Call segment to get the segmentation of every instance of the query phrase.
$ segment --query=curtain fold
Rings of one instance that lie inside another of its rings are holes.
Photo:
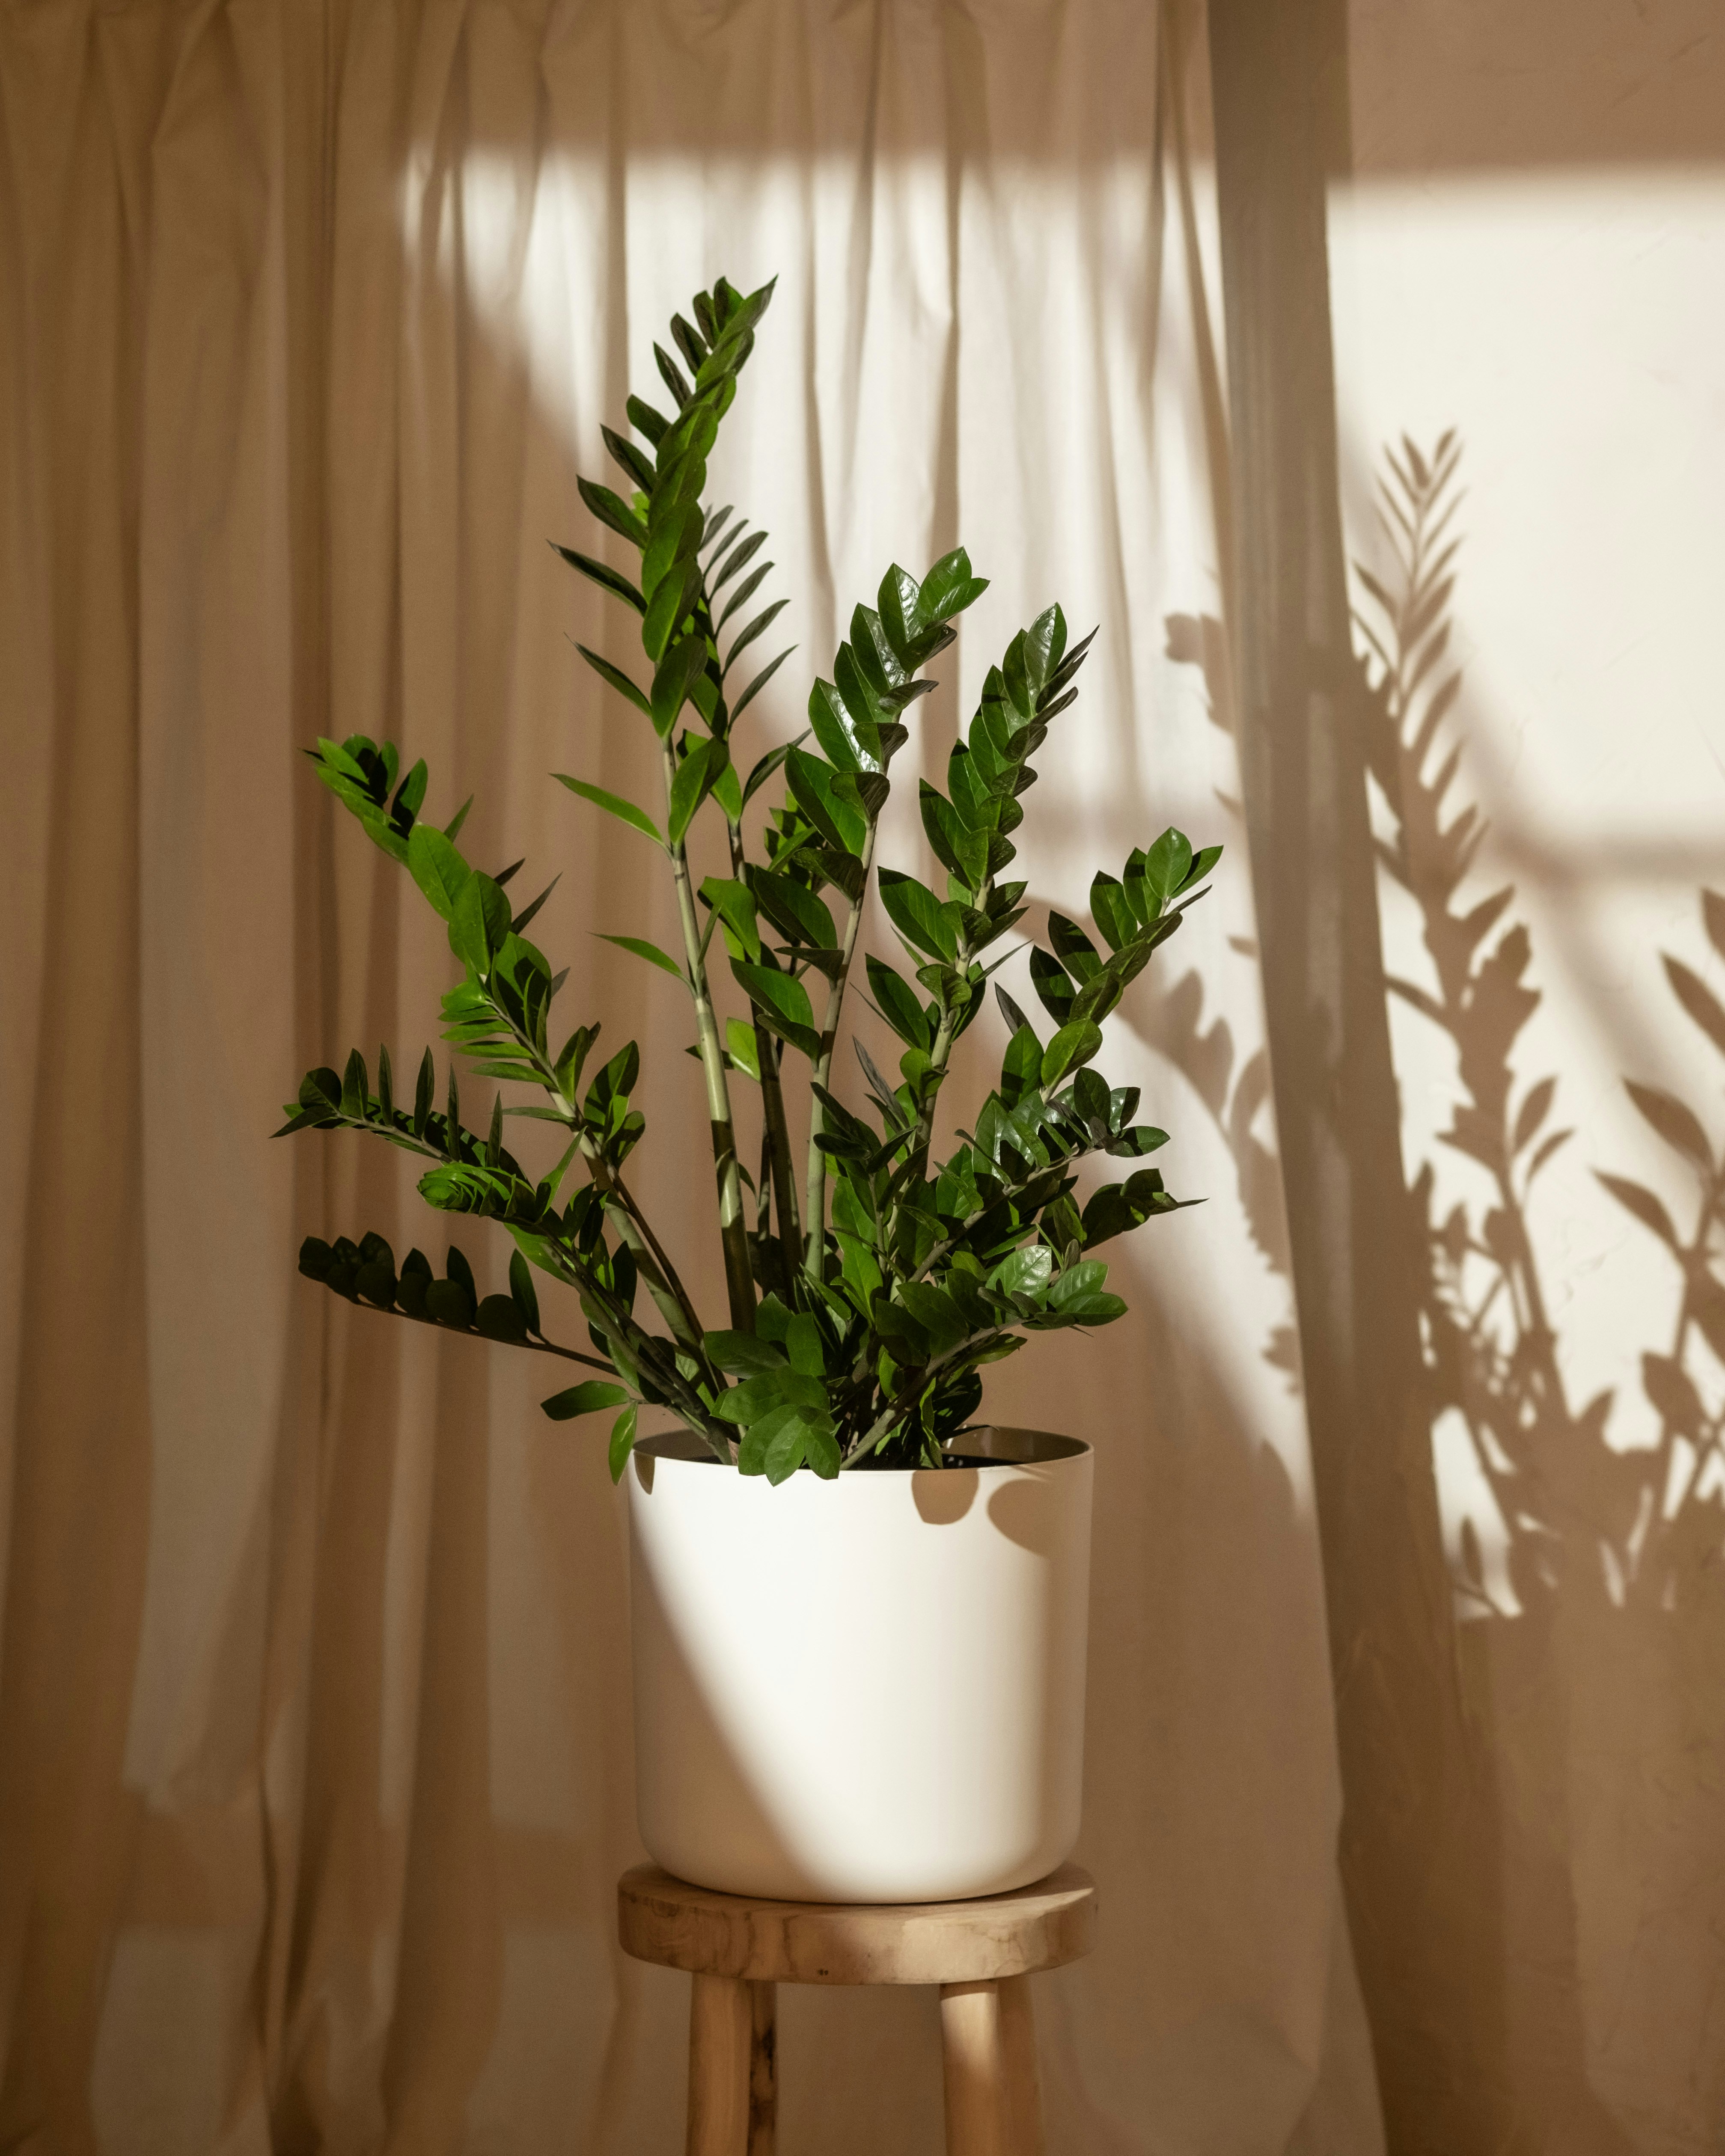
[[[1719,1237],[1686,1124],[1724,1035],[1725,866],[1707,819],[1721,753],[1696,623],[1715,562],[1716,418],[1688,355],[1707,347],[1718,261],[1712,112],[1666,23],[1593,25],[1564,60],[1625,169],[1579,182],[1588,131],[1530,123],[1538,184],[1512,163],[1531,32],[1489,12],[1127,0],[139,0],[0,6],[0,638],[10,876],[0,1032],[0,2143],[41,2152],[594,2151],[676,2147],[685,1988],[621,1958],[615,1874],[639,1855],[633,1821],[624,1543],[596,1440],[549,1423],[526,1359],[349,1308],[293,1272],[300,1238],[385,1233],[442,1256],[449,1227],[388,1149],[309,1136],[270,1144],[307,1067],[431,1040],[449,959],[408,880],[368,847],[298,752],[321,735],[388,736],[432,768],[432,813],[476,797],[463,843],[560,883],[540,919],[566,1009],[642,1044],[640,1194],[715,1307],[720,1293],[698,1084],[673,985],[588,932],[673,937],[670,899],[634,838],[551,779],[571,772],[650,801],[652,744],[578,660],[618,626],[547,542],[600,547],[575,475],[603,475],[599,433],[654,377],[652,345],[705,284],[779,280],[714,468],[721,497],[768,531],[793,656],[745,723],[763,748],[798,726],[851,608],[896,558],[915,572],[962,541],[991,580],[906,752],[883,842],[925,873],[914,762],[932,772],[1013,629],[1053,598],[1101,629],[1078,704],[1051,740],[1021,835],[1032,899],[1081,916],[1090,876],[1171,823],[1229,845],[1218,887],[1111,1027],[1110,1071],[1143,1086],[1173,1188],[1208,1200],[1108,1253],[1132,1316],[1093,1339],[1046,1341],[992,1376],[1000,1419],[1077,1430],[1099,1447],[1087,1804],[1080,1857],[1103,1887],[1102,1939],[1038,1991],[1050,2151],[1678,2151],[1713,2145],[1717,2040]],[[782,1999],[783,2146],[932,2152],[941,2145],[937,2025],[913,1994]],[[1482,689],[1447,689],[1431,732],[1348,557],[1393,581],[1368,517],[1381,434],[1435,518],[1452,424],[1481,476],[1455,588],[1435,602]],[[965,1042],[953,1095],[985,1083],[1001,1040],[991,1019]],[[1506,1198],[1467,1114],[1491,1111],[1509,1148]],[[1572,1129],[1533,1196],[1528,1164],[1553,1126]],[[502,1255],[459,1229],[484,1286]]]

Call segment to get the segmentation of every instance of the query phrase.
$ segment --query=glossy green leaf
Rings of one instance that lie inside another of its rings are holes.
[[[576,649],[587,664],[610,686],[614,689],[657,725],[652,704],[635,683],[617,666],[586,646],[578,644]]]
[[[619,1481],[626,1468],[635,1442],[638,1410],[631,1405],[619,1414],[614,1424],[608,1446],[608,1462],[610,1477],[614,1484]]]
[[[903,1041],[927,1053],[933,1045],[932,1027],[919,998],[890,966],[870,954],[865,960],[870,991],[883,1017]]]
[[[1099,1050],[1103,1040],[1100,1027],[1088,1019],[1078,1019],[1061,1028],[1049,1044],[1042,1060],[1041,1082],[1045,1089],[1055,1086],[1065,1075],[1076,1065],[1087,1061]]]
[[[732,1063],[758,1084],[761,1077],[757,1037],[753,1025],[747,1021],[728,1017],[725,1023],[726,1051]]]
[[[995,1268],[990,1277],[990,1285],[1008,1295],[1036,1297],[1047,1287],[1052,1270],[1052,1255],[1045,1245],[1033,1242],[1014,1251]]]
[[[589,511],[603,522],[640,548],[646,544],[646,526],[644,519],[609,489],[583,478],[578,478],[578,488]]]
[[[733,725],[749,704],[768,685],[778,669],[792,654],[795,648],[792,646],[781,652],[764,668],[753,677],[737,700],[731,712]]]
[[[705,669],[708,649],[702,635],[691,632],[669,648],[655,672],[649,711],[656,730],[663,737],[670,732],[693,686]]]
[[[645,613],[645,600],[635,584],[628,578],[598,560],[553,542],[555,551],[567,564],[612,595],[624,600],[638,613]]]
[[[572,793],[587,800],[663,845],[665,837],[652,818],[637,805],[603,788],[559,773],[553,775]]]
[[[668,834],[673,845],[681,844],[698,809],[709,788],[711,773],[716,762],[721,767],[726,753],[723,744],[709,737],[691,742],[687,752],[677,767],[669,796]]]
[[[599,938],[649,962],[679,982],[686,985],[683,969],[663,950],[647,940],[623,935],[601,934]]]
[[[528,1262],[518,1249],[511,1254],[509,1268],[511,1291],[526,1329],[531,1334],[541,1334],[542,1331],[536,1288]]]
[[[809,995],[802,983],[789,974],[767,967],[733,960],[731,970],[753,1002],[769,1015],[803,1033],[814,1032],[814,1017]]]
[[[708,1358],[719,1368],[731,1373],[751,1376],[785,1370],[788,1366],[786,1358],[775,1345],[756,1335],[726,1330],[704,1332],[702,1344]]]
[[[447,921],[452,918],[459,894],[472,872],[445,834],[426,824],[415,824],[408,840],[408,866],[412,877],[439,916]]]
[[[542,1410],[550,1419],[559,1421],[572,1419],[624,1404],[629,1397],[623,1386],[603,1380],[588,1380],[577,1384],[542,1403]]]
[[[892,923],[909,943],[930,956],[951,960],[957,948],[957,925],[947,908],[919,880],[897,871],[883,869],[877,873],[877,884],[883,906]]]

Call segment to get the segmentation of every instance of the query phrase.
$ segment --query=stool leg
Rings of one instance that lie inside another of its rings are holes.
[[[1027,1979],[1019,1976],[999,1981],[942,1985],[941,1997],[947,2156],[1041,2156],[1042,2141],[1032,2010]]]
[[[698,1974],[692,1978],[690,2043],[686,2156],[748,2156],[753,2015],[752,1987],[746,1980]]]
[[[1008,2108],[1014,2137],[1009,2144],[1015,2156],[1042,2156],[1044,2148],[1034,2024],[1029,1977],[1020,1975],[999,1981],[999,2015]]]
[[[776,1986],[773,1982],[754,1981],[748,1985],[752,1997],[752,2037],[750,2058],[747,2156],[776,2156],[777,2076],[776,2055]]]

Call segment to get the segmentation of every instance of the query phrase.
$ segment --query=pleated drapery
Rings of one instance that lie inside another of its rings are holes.
[[[807,684],[890,559],[921,568],[961,539],[993,583],[923,725],[930,769],[1014,628],[1054,597],[1103,634],[1024,833],[1034,895],[1081,911],[1091,872],[1168,824],[1234,842],[1235,752],[1192,659],[1219,578],[1204,418],[1205,290],[1190,172],[1171,151],[1158,17],[1141,8],[751,9],[250,4],[8,9],[0,80],[8,164],[4,600],[17,702],[8,785],[17,893],[8,954],[6,1355],[15,1398],[0,1746],[0,1969],[9,2030],[0,2139],[53,2150],[648,2148],[678,2139],[682,1987],[619,1956],[609,1897],[634,1840],[620,1518],[596,1440],[540,1418],[533,1371],[342,1306],[293,1272],[305,1232],[444,1245],[387,1149],[265,1141],[304,1069],[383,1039],[408,1069],[432,1031],[448,957],[417,894],[326,801],[297,752],[321,734],[388,734],[431,763],[433,808],[478,795],[463,844],[563,880],[539,923],[577,1004],[645,1050],[641,1193],[713,1300],[706,1137],[675,988],[588,930],[668,937],[670,906],[644,846],[549,783],[562,769],[651,798],[650,745],[570,649],[616,630],[546,542],[593,543],[575,487],[674,309],[716,275],[780,284],[720,454],[726,495],[768,528],[797,655],[750,715],[762,745],[796,728]],[[1106,1944],[1049,1989],[1042,2018],[1053,2147],[1374,2145],[1372,2077],[1336,1887],[1337,1786],[1314,1526],[1299,1405],[1255,1337],[1289,1321],[1286,1285],[1251,1238],[1280,1234],[1274,1188],[1243,1202],[1229,1134],[1157,1050],[1158,1027],[1194,1025],[1243,1066],[1262,1049],[1248,876],[1236,843],[1216,898],[1118,1051],[1178,1138],[1183,1183],[1214,1198],[1118,1261],[1142,1314],[1108,1337],[1056,1344],[1009,1394],[1013,1418],[1086,1429],[1103,1449],[1085,1858],[1109,1884]],[[930,2002],[890,1994],[786,1999],[783,2145],[936,2149],[942,2106]],[[913,789],[901,779],[886,850],[922,869]],[[485,1286],[502,1259],[464,1236]]]
[[[299,752],[321,736],[385,735],[429,762],[434,815],[475,795],[463,847],[556,888],[534,932],[568,978],[559,1007],[644,1050],[637,1186],[705,1307],[722,1302],[704,1110],[679,988],[592,932],[675,939],[651,850],[552,783],[562,771],[651,802],[655,746],[572,649],[629,640],[548,542],[603,547],[578,492],[675,309],[716,277],[778,285],[714,465],[720,496],[766,528],[791,659],[744,720],[750,750],[792,734],[858,598],[962,542],[989,579],[896,769],[884,858],[932,874],[914,801],[1014,629],[1053,598],[1098,640],[1017,834],[1038,925],[1169,823],[1227,847],[1215,891],[1110,1023],[1109,1075],[1141,1086],[1184,1211],[1107,1252],[1131,1317],[1091,1337],[1050,1337],[990,1377],[990,1413],[1091,1437],[1099,1455],[1084,1840],[1105,1911],[1096,1955],[1038,1984],[1051,2156],[1688,2156],[1724,2130],[1719,1578],[1725,1230],[1711,1099],[1725,1026],[1725,885],[1714,805],[1725,750],[1706,637],[1725,450],[1714,383],[1725,217],[1707,0],[1653,13],[1213,0],[1211,12],[1115,0],[4,0],[0,14],[0,607],[8,902],[0,964],[0,2146],[49,2156],[649,2150],[680,2145],[686,1987],[619,1954],[611,1898],[634,1837],[624,1522],[593,1430],[547,1422],[533,1359],[352,1309],[294,1272],[305,1234],[446,1248],[399,1155],[338,1137],[268,1142],[304,1070],[388,1043],[399,1072],[435,1037],[448,946],[413,888],[333,804]],[[780,2146],[840,2155],[942,2145],[937,2021],[920,1993],[784,1992]],[[953,1110],[989,1079],[1004,1038],[992,1014],[963,1045]],[[484,1291],[503,1284],[499,1242],[457,1224]],[[1436,531],[1409,587],[1393,547]]]

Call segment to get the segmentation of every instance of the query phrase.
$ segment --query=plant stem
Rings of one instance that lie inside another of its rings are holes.
[[[700,1050],[706,1086],[730,1315],[734,1330],[751,1333],[755,1330],[755,1297],[724,1056],[710,992],[684,843],[678,839],[670,848],[691,988],[694,998]],[[663,744],[667,814],[677,766],[669,733]]]
[[[701,1354],[703,1330],[698,1314],[672,1263],[635,1200],[585,1131],[578,1106],[564,1094],[554,1070],[533,1040],[494,996],[490,998],[494,1013],[509,1028],[525,1056],[533,1065],[558,1117],[571,1132],[592,1181],[597,1184],[617,1215],[619,1231],[634,1255],[641,1276],[675,1332],[697,1354]]]
[[[612,1376],[617,1375],[614,1364],[603,1359],[544,1339],[529,1339],[519,1342],[502,1341],[493,1343],[511,1346],[569,1360]],[[403,1321],[436,1326],[435,1319],[411,1319],[407,1312],[369,1302],[361,1298],[353,1306],[380,1315],[400,1318]],[[471,1337],[482,1339],[492,1337],[475,1332]],[[445,1332],[456,1329],[444,1327]]]
[[[860,895],[850,906],[841,942],[839,965],[830,983],[812,1083],[824,1089],[829,1089],[832,1060],[844,998],[856,946],[876,839],[877,824],[870,822],[861,861]],[[819,1282],[824,1276],[825,1222],[826,1156],[816,1142],[824,1129],[824,1111],[819,1097],[811,1092],[809,1139],[807,1165],[805,1275]]]
[[[1008,1336],[1012,1327],[1002,1325],[971,1336],[918,1371],[912,1383],[902,1389],[880,1411],[866,1431],[852,1443],[841,1460],[841,1470],[854,1467],[901,1415],[906,1407],[926,1388],[932,1377],[953,1362],[971,1353],[978,1345],[988,1346]]]
[[[779,1044],[763,1024],[757,1011],[753,1013],[766,1142],[781,1245],[788,1254],[800,1246],[801,1235],[797,1194],[793,1169],[789,1133],[780,1075]],[[728,825],[732,876],[743,882],[746,863],[741,825]]]
[[[924,1179],[937,1098],[947,1073],[947,1067],[957,1034],[955,1014],[951,1004],[943,1001],[942,1014],[924,1080],[922,1100],[906,1160],[916,1163],[918,1180]],[[889,1250],[894,1248],[902,1200],[910,1188],[908,1178],[904,1191],[895,1203],[885,1239]],[[961,940],[952,964],[962,973],[967,971],[970,963],[969,947]]]

